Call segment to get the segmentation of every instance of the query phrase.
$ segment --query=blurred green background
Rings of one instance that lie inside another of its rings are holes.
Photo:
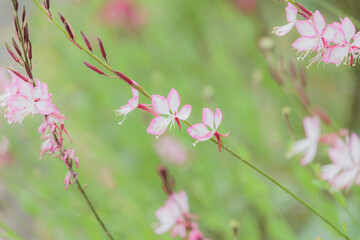
[[[170,239],[170,234],[156,235],[151,225],[157,221],[154,212],[167,200],[156,172],[159,164],[167,165],[176,180],[176,190],[184,189],[188,194],[192,213],[199,215],[198,225],[208,238],[218,240],[233,239],[229,223],[233,219],[239,222],[239,239],[250,240],[262,239],[277,240],[305,239],[314,240],[319,236],[329,240],[341,238],[317,217],[264,178],[225,152],[220,153],[212,142],[199,143],[195,148],[190,144],[195,141],[183,130],[173,129],[167,133],[185,145],[188,156],[187,162],[179,166],[163,159],[155,149],[158,140],[145,132],[152,116],[140,111],[132,112],[120,127],[113,111],[126,103],[131,96],[130,88],[121,81],[100,76],[84,67],[82,61],[94,62],[75,47],[54,27],[46,20],[30,1],[25,0],[28,10],[36,76],[48,84],[58,108],[68,118],[66,125],[74,144],[67,142],[66,146],[76,148],[80,163],[78,171],[82,184],[87,184],[87,192],[115,239]],[[324,183],[318,179],[312,167],[300,167],[299,158],[287,160],[284,156],[292,141],[281,112],[287,105],[293,109],[290,119],[295,132],[301,138],[303,134],[302,119],[306,116],[292,90],[284,92],[271,77],[265,59],[258,48],[259,38],[270,35],[272,27],[284,25],[286,21],[284,8],[287,4],[276,1],[259,0],[255,6],[225,0],[136,0],[140,23],[130,26],[120,24],[118,19],[109,24],[104,19],[105,0],[62,1],[50,1],[54,16],[59,11],[69,20],[78,35],[82,29],[95,47],[97,35],[102,38],[111,64],[154,94],[167,95],[172,87],[178,90],[183,104],[192,104],[191,123],[200,122],[202,107],[221,108],[224,118],[219,133],[231,132],[225,144],[303,197],[339,227],[345,222],[352,239],[360,239],[360,230],[338,201],[324,189]],[[63,184],[66,168],[60,160],[47,156],[39,159],[40,136],[36,131],[42,120],[39,115],[25,119],[23,124],[8,125],[1,119],[1,135],[9,137],[12,160],[0,166],[0,221],[24,239],[107,239],[77,190],[72,186],[66,191]],[[355,71],[344,66],[320,65],[306,70],[310,102],[321,106],[333,120],[336,127],[358,129],[357,119],[353,120],[359,110],[353,107],[357,100],[356,86],[359,80]],[[10,42],[13,32],[10,0],[0,2],[0,62],[2,66],[14,65],[4,47],[4,42]],[[295,30],[283,38],[272,37],[274,41],[273,59],[296,60],[296,52],[290,45],[298,36]],[[355,186],[345,193],[348,208],[360,221],[360,188]],[[329,23],[337,19],[336,15],[309,1],[301,2],[312,10],[320,9]],[[324,148],[317,156],[317,162],[328,162]],[[303,69],[307,63],[295,62]],[[344,11],[351,5],[342,5]],[[144,97],[139,102],[148,103]],[[342,201],[342,195],[336,197]]]

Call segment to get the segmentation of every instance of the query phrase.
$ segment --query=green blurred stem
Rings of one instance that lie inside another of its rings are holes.
[[[251,163],[241,157],[241,156],[234,152],[224,145],[220,146],[226,151],[239,160],[269,180],[295,199],[309,210],[322,219],[326,223],[343,237],[349,240],[349,237],[338,228],[321,214],[310,205],[298,196],[269,175]],[[73,41],[85,52],[92,58],[111,72],[115,74],[114,71],[115,71],[107,62],[103,61],[93,53],[90,51],[80,42],[74,37]],[[149,99],[151,99],[151,95],[147,93],[145,89],[140,86],[134,84],[130,86],[136,89]],[[69,38],[70,37],[66,30],[52,19],[47,18],[59,29]],[[42,5],[36,0],[32,0],[40,9],[44,13],[46,17],[48,15]],[[211,141],[218,145],[218,141],[214,138],[212,138]],[[193,125],[187,121],[182,121],[189,126]],[[293,0],[288,1],[294,4]],[[89,201],[89,206],[92,206]],[[92,212],[96,215],[95,211]],[[81,186],[79,190],[82,190]],[[122,78],[115,76],[120,79]],[[86,195],[83,196],[86,198]],[[78,186],[80,186],[78,182]]]
[[[8,235],[10,237],[14,240],[20,240],[22,239],[18,236],[4,224],[5,223],[0,222],[0,226]],[[1,234],[0,237],[2,236]]]

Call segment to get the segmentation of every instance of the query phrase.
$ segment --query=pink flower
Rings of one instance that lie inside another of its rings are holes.
[[[322,59],[323,51],[325,48],[324,42],[322,38],[323,36],[323,32],[326,26],[325,20],[319,11],[316,11],[313,15],[312,21],[302,20],[296,21],[295,25],[301,37],[296,40],[292,45],[296,49],[297,49],[300,54],[299,59],[304,59],[310,52],[314,51],[318,52],[317,56],[312,59],[311,63],[319,61]]]
[[[164,136],[155,142],[155,148],[158,155],[166,161],[171,162],[175,164],[181,165],[182,164],[186,161],[188,157],[188,153],[187,150],[182,143],[175,138],[170,136]]]
[[[333,148],[329,149],[328,154],[330,158],[333,163],[328,165],[323,166],[321,169],[321,175],[323,179],[327,181],[337,189],[344,189],[351,187],[352,184],[360,185],[360,139],[354,132],[349,140],[348,136],[345,142],[340,138],[338,138]]]
[[[189,211],[188,198],[186,192],[182,190],[178,193],[174,193],[169,197],[164,206],[158,209],[155,214],[159,222],[159,224],[155,230],[155,234],[162,234],[166,232],[171,230],[171,237],[173,238],[179,235],[181,238],[185,238],[187,233],[186,231],[187,223],[186,217]]]
[[[7,117],[9,123],[16,122],[21,122],[27,115],[32,114],[36,114],[49,115],[54,111],[53,106],[51,100],[51,94],[49,94],[47,84],[39,82],[41,81],[36,79],[36,88],[31,83],[23,81],[17,81],[17,92],[13,95],[6,101],[7,111],[6,117]]]
[[[222,121],[223,117],[222,113],[220,109],[216,109],[215,115],[214,113],[211,109],[207,108],[203,108],[202,117],[202,122],[204,123],[199,123],[192,126],[187,129],[187,131],[196,141],[194,144],[194,146],[199,142],[208,140],[214,136],[217,138],[219,146],[219,151],[221,151],[221,149],[222,141],[220,137],[227,137],[229,133],[227,133],[224,135],[218,134],[217,130],[219,126]]]
[[[354,25],[350,19],[346,17],[342,20],[341,18],[341,24],[336,22],[328,26],[332,32],[330,41],[337,45],[330,46],[324,57],[323,61],[327,63],[333,63],[339,65],[344,62],[345,64],[349,64],[350,66],[355,62],[358,57],[359,50],[360,46],[360,33],[355,34],[356,30]],[[351,43],[352,39],[354,41]]]
[[[285,25],[280,27],[274,27],[272,33],[274,33],[278,36],[283,36],[287,34],[295,25],[297,12],[299,11],[297,9],[293,4],[289,3],[288,2],[288,6],[286,8],[286,12],[288,24]]]
[[[310,163],[314,158],[316,154],[317,150],[318,143],[321,136],[321,126],[320,119],[316,116],[317,117],[309,118],[311,117],[306,117],[303,122],[306,137],[307,138],[296,141],[294,145],[291,150],[287,153],[287,157],[290,158],[300,153],[305,153],[304,157],[301,160],[301,165],[306,165]]]
[[[68,148],[67,150],[63,150],[63,154],[62,159],[64,162],[69,162],[71,165],[74,161],[75,162],[77,169],[79,166],[78,157],[76,157],[75,153],[75,149]]]
[[[53,112],[45,117],[44,121],[40,126],[38,129],[39,134],[54,133],[55,130],[59,130],[60,134],[58,135],[61,136],[62,131],[66,131],[64,124],[64,119],[66,119],[66,117],[62,115],[54,104],[53,107]]]
[[[123,115],[124,117],[121,122],[118,123],[121,125],[123,123],[126,117],[126,115],[138,107],[139,103],[139,91],[132,87],[131,88],[132,93],[133,97],[127,102],[129,103],[125,105],[120,108],[121,109],[115,110],[115,111],[117,115]],[[136,85],[138,85],[137,83],[133,81]]]
[[[64,181],[66,191],[68,189],[69,185],[75,183],[77,179],[78,175],[76,172],[73,172],[67,171]]]
[[[191,112],[191,105],[185,105],[178,111],[180,104],[180,97],[177,91],[173,87],[167,97],[168,98],[158,95],[152,95],[151,99],[154,110],[159,116],[155,117],[150,124],[147,130],[149,134],[155,135],[158,137],[164,133],[170,124],[170,128],[175,126],[175,121],[180,127],[180,120],[186,120],[189,116]],[[159,114],[167,116],[165,117],[161,116]]]
[[[201,231],[197,229],[193,229],[189,234],[188,240],[211,240],[209,239],[204,237],[202,232]]]
[[[121,26],[129,29],[134,30],[142,25],[143,25],[145,19],[144,16],[143,10],[136,5],[133,0],[113,0],[107,3],[105,7],[102,11],[102,17],[109,25],[114,26]]]
[[[48,155],[55,153],[56,151],[60,151],[59,145],[55,139],[54,138],[53,134],[47,134],[41,137],[43,141],[40,147],[41,158],[44,154],[48,152]]]

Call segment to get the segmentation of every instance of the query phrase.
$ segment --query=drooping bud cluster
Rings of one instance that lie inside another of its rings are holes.
[[[309,67],[314,63],[330,63],[338,65],[343,64],[351,66],[355,65],[359,58],[360,46],[360,36],[359,32],[357,33],[353,23],[349,18],[345,17],[344,19],[340,18],[340,22],[334,22],[330,24],[326,24],[325,20],[321,13],[317,10],[314,14],[303,6],[297,3],[294,5],[289,2],[286,8],[286,12],[288,24],[281,27],[275,27],[273,33],[279,36],[283,36],[286,34],[295,26],[301,37],[296,40],[292,45],[297,50],[299,55],[298,59],[304,60],[311,52],[316,52],[316,56],[309,60]],[[306,20],[297,20],[296,17],[298,15],[302,16]]]
[[[38,79],[34,80],[32,72],[32,51],[31,42],[29,36],[29,29],[26,18],[26,12],[24,7],[21,17],[21,22],[18,13],[18,4],[17,0],[13,0],[15,31],[19,45],[14,38],[12,39],[13,51],[10,46],[6,44],[9,53],[15,61],[23,67],[27,74],[26,76],[11,67],[8,67],[12,82],[3,87],[4,92],[0,97],[0,105],[6,109],[5,116],[9,124],[14,123],[21,123],[28,115],[40,115],[44,116],[44,121],[37,130],[41,135],[42,142],[40,148],[40,155],[48,154],[60,158],[66,165],[70,174],[67,174],[65,178],[66,189],[70,183],[75,183],[77,174],[73,170],[73,163],[78,168],[78,159],[75,155],[75,149],[66,149],[63,144],[63,132],[68,136],[64,123],[65,116],[60,113],[55,104],[51,99],[51,95],[47,84]],[[48,14],[47,17],[51,19],[51,14],[49,9],[50,5],[49,0],[45,0],[43,6]],[[63,24],[66,24],[66,20],[64,20]],[[71,26],[68,28],[71,30]]]

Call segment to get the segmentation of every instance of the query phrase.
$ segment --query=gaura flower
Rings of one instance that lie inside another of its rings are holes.
[[[164,206],[158,209],[155,213],[157,220],[158,218],[159,224],[155,230],[155,234],[162,234],[166,232],[171,230],[171,237],[173,238],[177,236],[182,237],[180,238],[185,238],[187,234],[186,230],[187,228],[187,217],[189,214],[189,208],[188,199],[187,195],[185,191],[182,190],[178,193],[174,193],[169,197]]]
[[[194,146],[199,142],[205,141],[208,140],[214,136],[217,138],[219,146],[219,150],[221,153],[221,146],[223,145],[222,141],[220,137],[227,137],[229,133],[229,132],[224,135],[218,134],[217,130],[219,126],[222,121],[223,117],[222,113],[220,109],[216,109],[215,115],[214,113],[211,109],[207,108],[203,108],[202,117],[202,123],[198,123],[188,128],[187,131],[196,141],[194,144]]]
[[[210,240],[204,237],[202,232],[198,229],[193,229],[189,234],[188,240]]]
[[[292,148],[291,149],[287,154],[287,158],[290,158],[300,153],[305,153],[304,157],[302,158],[300,162],[302,166],[309,164],[314,158],[316,154],[318,146],[318,143],[320,139],[321,135],[321,125],[320,120],[317,116],[312,118],[310,117],[306,117],[303,122],[306,138],[296,141]]]
[[[48,152],[48,156],[49,155],[61,150],[60,149],[59,145],[57,142],[54,138],[53,134],[45,134],[47,135],[43,135],[42,138],[43,142],[41,143],[40,150],[40,158],[46,153]]]
[[[304,59],[310,52],[314,51],[318,52],[317,56],[311,60],[312,63],[318,61],[322,60],[323,51],[325,47],[323,40],[323,32],[326,26],[325,20],[319,11],[316,11],[312,17],[312,21],[308,20],[302,20],[296,21],[295,25],[301,37],[296,40],[292,45],[296,49],[297,49],[300,54],[299,59]]]
[[[49,94],[47,84],[41,82],[37,78],[36,83],[36,88],[31,83],[23,81],[17,81],[17,92],[13,95],[6,101],[7,111],[6,116],[9,123],[16,122],[21,122],[27,115],[32,114],[36,114],[49,115],[54,111],[53,106],[51,100],[51,94]]]
[[[170,92],[166,98],[162,96],[158,95],[152,95],[151,99],[153,108],[156,114],[159,114],[152,121],[149,126],[147,130],[148,133],[154,135],[158,137],[164,133],[170,124],[170,128],[174,127],[176,122],[181,129],[180,120],[186,120],[189,116],[191,112],[191,105],[185,105],[178,111],[180,104],[180,97],[177,91],[173,87]],[[165,115],[166,117],[160,116]]]
[[[285,25],[280,27],[274,27],[272,33],[274,33],[278,36],[283,36],[287,34],[295,25],[297,12],[299,11],[297,9],[293,4],[289,3],[288,2],[288,6],[285,8],[287,17],[288,24]]]
[[[349,140],[348,136],[344,142],[341,138],[338,138],[334,146],[330,150],[329,148],[328,154],[333,164],[326,165],[321,168],[321,174],[322,178],[330,183],[334,188],[339,189],[345,189],[350,188],[352,184],[360,185],[360,139],[354,132]]]
[[[127,102],[129,103],[125,105],[120,108],[121,109],[115,110],[115,111],[117,115],[122,115],[125,117],[119,122],[120,126],[124,121],[126,117],[126,115],[130,113],[132,111],[138,107],[139,103],[139,91],[132,87],[131,88],[132,93],[133,97]],[[132,82],[137,85],[139,85],[134,81]]]
[[[73,172],[67,171],[64,181],[66,191],[68,189],[69,185],[75,183],[77,179],[78,175],[76,172]]]
[[[339,65],[344,62],[345,64],[349,64],[350,66],[355,62],[358,57],[360,45],[360,33],[355,34],[356,30],[354,25],[350,19],[346,17],[347,18],[341,19],[341,24],[336,22],[328,26],[330,27],[334,33],[332,39],[329,40],[337,45],[330,46],[323,59],[324,62],[329,63],[333,63]]]

